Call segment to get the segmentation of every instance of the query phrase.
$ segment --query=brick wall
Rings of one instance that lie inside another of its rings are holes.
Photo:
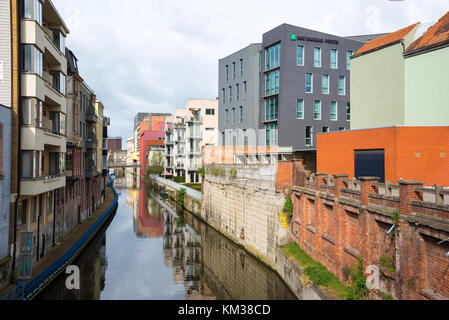
[[[408,181],[399,180],[399,185],[391,186],[378,183],[378,179],[368,177],[350,181],[346,175],[311,174],[298,170],[295,174],[302,177],[299,185],[292,188],[292,198],[294,205],[294,213],[291,223],[292,238],[310,255],[324,265],[342,281],[346,282],[345,268],[356,264],[358,256],[362,257],[365,268],[370,265],[377,265],[380,269],[381,290],[400,299],[449,299],[449,257],[445,257],[449,250],[449,241],[441,242],[449,237],[449,205],[447,197],[449,193],[447,189],[440,190],[422,189],[424,182]],[[425,202],[422,195],[426,192],[435,193],[435,202]],[[394,223],[394,209],[399,210],[399,224],[387,235]],[[379,261],[389,259],[396,272],[389,271],[386,264]],[[400,189],[398,195],[391,195],[390,188]]]

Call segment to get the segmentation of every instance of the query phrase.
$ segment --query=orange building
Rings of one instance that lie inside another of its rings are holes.
[[[424,181],[426,186],[434,185],[449,186],[449,126],[435,127],[418,127],[396,126],[383,128],[354,130],[343,132],[325,133],[317,135],[317,172],[332,174],[349,174],[350,178],[364,176],[380,176],[381,181],[389,181],[395,184],[399,179]]]

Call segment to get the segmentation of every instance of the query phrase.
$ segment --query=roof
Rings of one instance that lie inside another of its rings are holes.
[[[416,23],[409,26],[391,33],[385,35],[367,42],[354,54],[357,55],[377,50],[386,46],[397,42],[405,38],[419,23]]]
[[[439,21],[427,30],[427,32],[414,42],[408,47],[407,52],[413,50],[435,45],[436,44],[449,40],[449,11],[442,17],[441,17]]]
[[[377,38],[389,34],[387,33],[382,33],[378,34],[370,34],[364,35],[346,36],[345,38],[352,40],[360,41],[365,43],[372,40]]]

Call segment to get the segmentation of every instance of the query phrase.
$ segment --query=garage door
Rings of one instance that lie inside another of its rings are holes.
[[[384,149],[378,149],[374,150],[355,150],[355,178],[364,177],[379,177],[381,183],[385,182],[385,153]]]

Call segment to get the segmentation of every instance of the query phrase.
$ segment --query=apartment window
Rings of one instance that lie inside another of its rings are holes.
[[[53,30],[53,41],[60,51],[65,54],[65,48],[66,38],[63,33],[59,30]]]
[[[266,121],[277,120],[278,116],[278,98],[276,95],[275,97],[271,97],[266,99],[265,102],[265,119]]]
[[[312,146],[313,144],[313,127],[311,126],[306,126],[305,129],[305,145],[308,146]]]
[[[26,125],[31,125],[40,128],[42,127],[43,102],[37,99],[33,98],[26,98],[22,100],[22,106],[23,124]]]
[[[229,86],[229,102],[232,102],[232,86]]]
[[[242,78],[243,74],[243,59],[240,59],[240,75]]]
[[[302,66],[304,66],[304,46],[300,45],[302,46],[297,46],[297,65]]]
[[[297,102],[297,108],[296,115],[297,119],[304,119],[304,100],[302,99],[298,99]]]
[[[245,80],[243,83],[244,91],[244,93],[243,94],[245,100],[247,97],[247,83]]]
[[[236,119],[236,112],[235,108],[232,108],[232,123],[234,126]]]
[[[38,24],[42,26],[42,2],[38,0],[24,0],[23,3],[24,8],[23,9],[23,17],[26,19],[34,19]]]
[[[329,127],[325,126],[326,127],[322,127],[322,132],[324,133],[328,133],[329,131]]]
[[[331,49],[330,52],[330,68],[335,69],[339,68],[338,67],[338,50],[336,49]]]
[[[226,102],[226,91],[224,87],[222,90],[222,103],[225,104]]]
[[[281,44],[282,43],[278,43],[278,44],[273,45],[265,49],[265,70],[268,70],[279,66],[280,64]]]
[[[42,176],[44,164],[43,151],[22,151],[22,163],[21,178],[26,179],[33,179],[38,178]]]
[[[215,109],[206,109],[206,115],[214,115],[215,113]]]
[[[268,95],[279,93],[279,70],[275,70],[275,71],[270,72],[265,76],[266,78],[266,89],[265,94]]]
[[[243,106],[240,106],[240,113],[239,111],[240,115],[240,123],[243,123]]]
[[[345,95],[345,76],[339,76],[338,85],[338,94],[341,95]]]
[[[248,146],[248,136],[244,135],[244,145],[245,147]]]
[[[337,102],[333,101],[331,101],[330,108],[330,120],[336,121],[338,117],[337,115],[338,113],[338,107]]]
[[[66,77],[63,73],[59,71],[54,70],[50,72],[53,77],[53,82],[52,84],[53,88],[59,92],[64,95],[66,94]]]
[[[321,101],[319,100],[315,100],[314,103],[314,120],[321,120]]]
[[[329,94],[329,76],[327,75],[322,75],[322,94]]]
[[[229,79],[229,67],[227,64],[225,67],[226,79],[227,82]]]
[[[321,67],[321,48],[316,47],[315,49],[314,47],[314,67]]]
[[[277,145],[277,132],[278,124],[276,123],[273,123],[265,125],[266,135],[266,146],[273,146]]]
[[[348,50],[347,52],[346,61],[347,59],[346,63],[347,61],[347,67],[346,65],[347,70],[350,70],[350,64],[351,56],[353,55],[353,51]]]
[[[346,130],[345,127],[339,127],[339,131],[345,131]]]
[[[346,105],[346,117],[347,121],[350,121],[351,117],[350,116],[350,102],[347,102]]]
[[[236,75],[236,67],[235,62],[231,63],[233,64],[233,79],[235,79]]]
[[[18,209],[17,218],[18,226],[22,226],[27,224],[27,200],[22,200],[18,202]]]
[[[240,89],[239,84],[236,84],[236,100],[238,101],[240,97],[239,98],[240,94]]]
[[[310,73],[306,73],[305,78],[305,92],[308,93],[312,93],[313,91],[313,75]]]
[[[32,45],[22,45],[22,71],[27,72],[33,72],[42,77],[43,75],[43,55],[41,51]]]

